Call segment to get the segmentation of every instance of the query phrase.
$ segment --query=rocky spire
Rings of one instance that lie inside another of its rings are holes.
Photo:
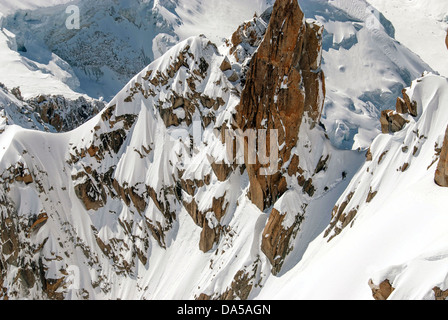
[[[270,145],[270,129],[278,130],[279,159],[278,168],[284,168],[271,176],[260,175],[261,163],[251,164],[246,161],[246,165],[250,179],[250,199],[262,210],[269,208],[287,189],[285,175],[290,171],[283,166],[291,160],[291,150],[297,145],[298,135],[303,118],[307,116],[314,126],[319,122],[323,104],[324,90],[324,75],[320,68],[321,56],[321,41],[322,27],[317,24],[307,22],[297,0],[277,0],[274,6],[269,25],[264,38],[250,64],[246,83],[236,115],[236,125],[244,131],[250,129],[258,130],[267,129],[266,146]],[[297,168],[288,174],[295,174]],[[247,158],[248,152],[244,152]]]

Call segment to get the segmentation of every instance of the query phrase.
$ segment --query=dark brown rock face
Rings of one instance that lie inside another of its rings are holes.
[[[440,155],[440,157],[437,169],[435,175],[435,181],[437,185],[444,187],[448,187],[448,127],[445,134],[445,136],[444,141]]]
[[[355,208],[350,211],[346,210],[350,203],[355,193],[352,192],[346,196],[345,200],[340,205],[336,205],[333,209],[332,214],[332,220],[329,226],[325,232],[324,237],[328,237],[332,233],[328,241],[329,242],[335,237],[341,233],[343,229],[351,223],[355,217],[357,213],[357,209]]]
[[[386,110],[382,111],[380,120],[382,133],[394,133],[402,130],[408,121],[402,116],[408,114],[416,118],[418,114],[418,106],[416,101],[411,101],[411,100],[406,91],[406,89],[402,89],[402,97],[398,97],[396,104],[396,111],[390,110]]]
[[[269,25],[264,38],[250,64],[245,87],[242,93],[240,104],[237,109],[236,124],[242,131],[267,129],[266,144],[268,150],[270,145],[270,130],[274,129],[278,130],[278,145],[283,147],[279,152],[278,168],[291,159],[291,151],[297,144],[299,130],[304,116],[307,115],[313,124],[319,123],[323,103],[324,87],[324,76],[320,68],[321,39],[322,27],[304,21],[304,15],[296,0],[278,0],[274,6]],[[253,203],[263,210],[271,206],[287,189],[285,179],[282,173],[265,176],[260,174],[260,170],[263,166],[259,163],[255,164],[248,163],[247,158],[248,152],[246,143],[245,161],[250,180],[250,197]]]
[[[323,28],[319,25],[305,21],[303,13],[297,0],[276,0],[264,38],[250,63],[244,88],[235,118],[236,126],[249,136],[248,132],[252,130],[258,133],[256,151],[249,141],[245,141],[244,159],[250,181],[249,198],[261,210],[265,210],[273,205],[288,190],[287,177],[297,177],[299,184],[305,193],[312,197],[315,190],[312,179],[306,179],[302,174],[301,162],[298,156],[292,154],[292,149],[297,146],[300,128],[304,122],[312,128],[319,122],[325,94],[324,75],[320,68],[322,47],[321,43]],[[300,221],[300,215],[296,214],[296,223],[286,228],[282,225],[286,215],[273,209],[262,235],[261,250],[271,262],[273,274],[278,274],[281,270],[284,260],[290,249],[290,241]],[[270,172],[266,174],[267,165],[260,163],[260,156],[263,152],[270,160]],[[275,144],[279,146],[277,160],[268,150]],[[324,169],[326,160],[322,158],[322,162],[315,171]],[[259,157],[254,163],[252,155],[258,152]],[[237,43],[236,38],[238,31],[232,39],[232,43]],[[260,130],[266,130],[266,135],[260,135]]]
[[[202,228],[201,236],[200,238],[199,249],[204,252],[208,252],[212,249],[214,245],[219,239],[222,227],[219,223],[222,219],[226,213],[228,208],[228,203],[224,195],[218,199],[213,197],[212,203],[212,207],[208,210],[204,212],[199,211],[196,201],[193,199],[191,203],[184,203],[185,208],[192,218],[196,225]],[[211,227],[207,218],[207,214],[212,214],[218,223],[218,225]]]

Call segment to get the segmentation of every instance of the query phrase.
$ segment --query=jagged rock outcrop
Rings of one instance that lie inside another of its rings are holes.
[[[407,93],[406,89],[402,89],[402,97],[398,97],[396,103],[396,110],[383,110],[380,117],[381,129],[382,133],[394,133],[402,130],[409,121],[403,116],[407,115],[411,115],[413,117],[417,117],[418,113],[418,106],[416,101],[412,101]]]
[[[440,153],[440,157],[435,175],[435,180],[436,184],[442,187],[448,187],[448,128],[447,128],[444,139],[442,148]]]
[[[314,124],[318,124],[323,105],[324,85],[324,73],[320,70],[322,26],[306,22],[297,1],[285,0],[280,0],[275,3],[268,28],[265,37],[251,61],[246,79],[246,83],[236,115],[236,125],[244,131],[252,129],[256,130],[265,129],[269,132],[273,129],[278,130],[277,138],[268,134],[265,141],[259,141],[259,144],[270,145],[270,139],[278,138],[279,154],[279,163],[274,165],[276,173],[267,176],[259,173],[262,166],[259,162],[255,164],[248,163],[247,155],[254,150],[247,150],[247,143],[245,144],[246,166],[250,180],[250,199],[262,210],[271,206],[287,189],[285,178],[279,169],[291,159],[291,150],[296,146],[301,123],[305,116]]]
[[[394,133],[400,131],[401,131],[408,121],[402,117],[399,113],[395,112],[392,110],[386,110],[382,111],[380,120],[382,133]]]
[[[405,89],[404,90],[403,88],[402,93],[403,98],[399,97],[397,99],[396,107],[396,111],[401,114],[409,114],[415,117],[418,115],[417,105],[417,101],[411,101],[411,100]]]
[[[291,226],[285,227],[284,223],[287,215],[281,213],[275,209],[273,209],[270,217],[262,235],[261,249],[270,262],[272,267],[271,272],[274,274],[278,274],[281,270],[285,258],[291,249],[289,245],[290,240],[297,228],[303,219],[299,215]]]
[[[328,237],[332,232],[333,234],[328,241],[331,241],[335,237],[341,233],[343,229],[349,225],[353,220],[357,213],[357,207],[350,210],[346,210],[350,203],[353,197],[354,193],[348,194],[344,201],[340,204],[334,207],[332,213],[332,220],[329,226],[325,232],[324,237]]]
[[[57,132],[68,132],[78,127],[100,112],[105,106],[104,102],[97,100],[88,100],[82,96],[76,99],[68,99],[62,96],[53,96],[42,95],[26,100],[26,101],[39,115],[43,122],[53,126]]]
[[[448,29],[447,31],[447,35],[446,36],[445,43],[446,45],[448,50]]]
[[[447,300],[448,296],[448,290],[443,290],[439,287],[434,287],[433,289],[436,301],[443,301]]]
[[[393,292],[395,290],[388,279],[387,279],[383,281],[378,285],[374,284],[375,283],[371,280],[369,281],[369,285],[372,291],[373,298],[376,300],[387,300]]]

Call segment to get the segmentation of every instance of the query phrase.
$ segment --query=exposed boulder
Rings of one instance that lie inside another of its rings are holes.
[[[437,169],[435,175],[435,180],[436,184],[442,187],[448,187],[448,127],[445,134],[444,142],[441,150],[440,157]]]
[[[223,60],[223,61],[220,67],[221,71],[225,72],[226,71],[231,70],[232,68],[231,64],[228,58],[226,56]]]
[[[37,219],[30,228],[29,231],[29,232],[36,231],[39,229],[45,224],[48,219],[48,217],[47,213],[42,213],[38,215]]]
[[[408,109],[406,103],[404,99],[400,97],[397,98],[396,107],[396,112],[400,114],[406,114],[408,113]]]
[[[385,110],[383,111],[382,111],[380,120],[381,124],[382,133],[394,133],[402,130],[408,121],[407,120],[403,118],[403,116],[396,112],[392,110]]]
[[[408,113],[415,117],[418,115],[417,104],[417,102],[415,101],[411,101],[411,100],[406,91],[406,89],[403,89],[402,91],[403,99],[405,103],[406,109],[402,112],[403,114]],[[404,111],[407,109],[407,112]]]
[[[233,281],[230,286],[219,298],[221,300],[247,300],[253,287],[253,275],[245,273],[242,269],[236,273]]]
[[[23,101],[23,97],[21,93],[21,91],[19,87],[15,87],[11,89],[11,93],[19,100]]]
[[[369,281],[369,285],[372,291],[373,296],[375,300],[387,300],[393,292],[395,290],[388,279],[386,279],[378,285],[375,285],[373,281],[371,280]]]
[[[329,226],[325,232],[324,237],[331,235],[328,241],[329,242],[336,236],[341,233],[344,228],[355,218],[357,212],[354,208],[351,211],[347,210],[350,203],[354,195],[353,191],[352,193],[348,194],[345,199],[340,205],[336,205],[333,209],[332,214],[332,220]]]
[[[8,168],[9,176],[10,174],[10,180],[9,178],[10,183],[15,182],[13,181],[25,183],[26,185],[30,184],[34,181],[31,173],[29,169],[26,165],[21,162],[19,162],[14,166],[12,166]]]
[[[208,210],[204,212],[200,211],[194,197],[190,203],[184,201],[184,206],[185,208],[192,218],[196,225],[202,228],[199,245],[199,249],[204,252],[208,252],[213,248],[214,244],[218,242],[222,229],[220,222],[227,212],[228,207],[229,205],[224,194],[221,198],[212,198],[212,207]]]
[[[86,210],[93,210],[95,211],[104,206],[107,199],[107,196],[102,186],[94,182],[87,174],[81,173],[80,176],[72,177],[75,180],[82,181],[79,183],[75,184],[75,192],[76,196],[80,199],[84,206]]]
[[[402,90],[402,96],[404,97],[399,97],[397,98],[396,107],[396,112],[400,114],[409,114],[415,117],[418,115],[417,105],[417,101],[411,101],[411,100],[405,89]]]

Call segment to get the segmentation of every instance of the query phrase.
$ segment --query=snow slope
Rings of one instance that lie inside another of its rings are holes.
[[[365,0],[301,0],[300,3],[307,17],[315,19],[324,25],[325,29],[323,37],[323,63],[322,67],[326,76],[326,102],[322,121],[325,126],[334,145],[340,148],[367,149],[375,137],[380,133],[378,121],[379,115],[382,110],[395,108],[396,97],[400,95],[402,89],[410,84],[412,80],[420,76],[425,71],[432,71],[431,67],[425,63],[414,53],[393,39],[393,29],[388,21],[382,16],[377,14]]]
[[[446,50],[445,40],[448,27],[448,2],[444,0],[368,0],[368,2],[381,12],[393,23],[395,30],[395,38],[416,53],[434,69],[444,76],[448,76],[448,53]]]
[[[294,152],[300,160],[304,180],[310,178],[314,189],[307,195],[294,179],[287,180],[289,191],[264,213],[247,198],[249,178],[244,167],[213,167],[210,159],[224,160],[225,147],[214,131],[231,124],[243,87],[246,67],[256,49],[244,41],[230,54],[228,44],[217,47],[206,36],[190,37],[172,46],[188,33],[196,33],[197,17],[226,9],[200,2],[202,10],[188,12],[180,1],[144,2],[149,11],[139,11],[140,7],[128,2],[117,5],[117,10],[99,10],[92,2],[84,2],[86,8],[90,6],[91,21],[98,23],[72,44],[85,39],[89,32],[104,32],[115,46],[128,40],[137,31],[136,43],[105,63],[137,68],[139,58],[160,57],[138,72],[96,117],[71,132],[58,134],[31,131],[2,120],[0,137],[0,230],[12,240],[7,246],[2,238],[2,294],[18,297],[83,299],[192,299],[246,296],[232,289],[235,282],[251,287],[249,299],[371,298],[370,280],[377,284],[387,278],[396,289],[392,298],[432,298],[431,285],[447,289],[443,200],[446,191],[434,185],[434,145],[440,144],[448,120],[444,101],[447,101],[447,79],[430,74],[414,82],[407,94],[420,106],[418,118],[408,117],[409,124],[396,135],[379,135],[379,111],[392,107],[402,88],[431,67],[392,38],[393,29],[387,20],[372,13],[366,0],[304,0],[300,2],[308,18],[313,17],[327,28],[323,35],[322,67],[326,75],[327,94],[321,126],[310,126],[305,116]],[[291,248],[281,271],[273,277],[270,262],[261,250],[262,235],[272,209],[278,210],[285,219],[283,227],[295,226]],[[353,225],[345,227],[338,235],[331,226],[337,221],[330,213],[335,204],[341,206],[346,199],[351,199],[343,212],[357,209]],[[15,61],[43,51],[20,23],[15,26],[20,44],[32,49],[15,57]],[[139,26],[150,11],[158,27],[168,31],[158,38],[147,37]],[[22,12],[15,15],[27,23],[52,24],[42,11],[32,11],[31,19]],[[200,250],[208,233],[220,230],[211,250]],[[257,17],[253,22],[262,38],[267,21]],[[210,26],[211,36],[218,37],[215,20],[199,19]],[[433,278],[418,279],[421,270],[435,270]],[[22,104],[7,93],[0,97],[4,103]],[[101,80],[111,81],[112,73],[90,73]],[[199,127],[202,129],[202,140],[189,141]],[[67,35],[56,28],[43,30],[54,32],[56,39]],[[248,15],[251,9],[246,2],[236,2]],[[372,160],[365,163],[365,151],[371,145]],[[226,57],[232,69],[223,71],[222,63]],[[111,48],[94,42],[93,47],[103,51]],[[174,27],[182,20],[185,35]],[[379,191],[370,203],[365,201],[369,194]],[[220,178],[220,170],[228,173],[225,179]],[[157,54],[149,50],[156,42]],[[225,14],[233,24],[236,18]],[[319,171],[322,159],[328,159]]]
[[[410,98],[418,103],[419,114],[416,118],[408,117],[409,122],[403,130],[392,135],[383,134],[376,138],[371,147],[372,160],[366,162],[336,204],[340,205],[347,199],[351,199],[344,210],[345,214],[355,208],[357,213],[349,225],[329,241],[334,233],[334,228],[326,237],[323,232],[310,246],[301,262],[281,279],[270,278],[258,298],[295,299],[372,299],[372,292],[369,286],[370,279],[377,285],[387,279],[395,289],[389,299],[435,299],[433,288],[439,287],[442,291],[448,289],[447,249],[447,236],[445,227],[448,222],[445,200],[448,195],[448,189],[437,186],[434,181],[437,156],[436,148],[441,146],[448,121],[448,79],[428,73],[423,78],[417,79],[407,91]],[[378,192],[370,202],[366,201],[367,195]],[[407,162],[408,168],[401,172]]]

